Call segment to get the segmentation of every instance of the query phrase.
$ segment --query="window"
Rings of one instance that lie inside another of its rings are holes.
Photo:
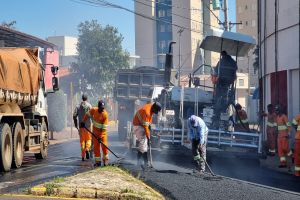
[[[171,9],[168,9],[167,11],[167,15],[168,17],[172,16],[172,14]]]
[[[165,32],[165,25],[160,25],[160,32]]]
[[[167,27],[167,32],[172,32],[172,25],[168,24]]]
[[[239,79],[239,86],[244,86],[244,79]]]
[[[252,27],[255,27],[256,25],[256,20],[252,20]]]
[[[248,8],[247,4],[246,6],[245,4],[245,10],[249,9]]]
[[[248,26],[248,21],[245,21],[245,25]]]
[[[165,15],[165,11],[163,10],[159,10],[158,13],[158,17],[164,17]]]
[[[166,44],[164,40],[160,41],[159,42],[159,47],[160,49],[164,49],[166,46]]]

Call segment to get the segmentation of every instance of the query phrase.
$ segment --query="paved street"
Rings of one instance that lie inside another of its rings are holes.
[[[300,194],[292,192],[300,192],[300,180],[290,175],[260,167],[259,159],[251,156],[220,152],[215,149],[211,149],[208,153],[208,159],[213,171],[217,174],[243,180],[245,181],[238,181],[223,177],[214,178],[207,174],[204,176],[195,175],[192,171],[193,167],[191,160],[190,151],[184,148],[171,146],[172,147],[165,146],[162,152],[153,151],[153,157],[155,170],[144,172],[136,165],[136,153],[127,150],[124,143],[117,141],[117,134],[114,132],[109,134],[110,147],[119,155],[126,158],[121,163],[122,166],[130,170],[134,174],[161,192],[169,199],[195,199],[200,196],[204,196],[208,199],[282,199],[300,199]],[[80,153],[78,139],[72,139],[64,143],[49,146],[49,156],[47,160],[37,161],[31,156],[26,156],[25,163],[23,167],[1,175],[0,178],[0,193],[16,192],[20,192],[29,187],[57,176],[65,176],[92,169],[92,163],[88,161],[82,162],[80,157]],[[110,155],[111,162],[115,161],[114,155]],[[256,183],[264,185],[259,187]]]

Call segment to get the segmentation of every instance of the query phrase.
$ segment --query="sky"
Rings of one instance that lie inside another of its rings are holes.
[[[17,21],[15,26],[17,30],[40,38],[45,39],[50,36],[60,36],[64,35],[78,37],[78,32],[77,27],[80,22],[89,21],[95,19],[102,25],[104,26],[108,24],[117,28],[120,34],[124,37],[123,44],[123,48],[130,52],[130,54],[134,54],[135,43],[134,26],[134,14],[126,11],[113,8],[97,7],[82,3],[78,0],[2,0],[0,12],[0,24],[3,22]],[[134,0],[106,0],[112,3],[117,4],[132,10],[134,9]],[[229,8],[229,17],[231,21],[235,21],[235,0],[228,0]]]

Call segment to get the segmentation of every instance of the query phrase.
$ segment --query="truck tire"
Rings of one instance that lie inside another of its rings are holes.
[[[24,155],[24,139],[23,130],[21,125],[18,121],[17,123],[14,123],[12,129],[13,147],[13,156],[12,167],[17,168],[21,167]]]
[[[45,122],[43,121],[41,125],[41,130],[40,147],[40,153],[35,154],[35,158],[38,159],[45,159],[48,155],[48,143],[49,145],[48,136],[48,132],[47,127]]]
[[[1,123],[0,126],[0,170],[5,172],[10,171],[12,163],[13,152],[12,135],[10,127],[7,123]]]

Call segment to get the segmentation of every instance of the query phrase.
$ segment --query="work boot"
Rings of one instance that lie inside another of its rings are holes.
[[[89,151],[86,151],[86,159],[90,159],[90,155]]]
[[[82,161],[86,160],[84,159],[86,158],[82,157]]]
[[[94,167],[101,167],[101,161],[97,162],[94,164]]]
[[[287,165],[283,164],[281,164],[277,167],[280,168],[287,168]]]
[[[103,160],[104,166],[107,166],[108,164],[108,160]]]

